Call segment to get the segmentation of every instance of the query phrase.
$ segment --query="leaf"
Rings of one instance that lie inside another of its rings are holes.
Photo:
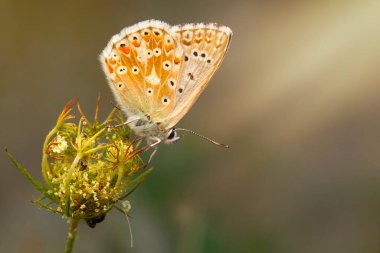
[[[6,148],[5,151],[7,155],[11,161],[18,169],[23,175],[27,177],[28,180],[32,183],[35,188],[43,194],[44,194],[48,191],[47,190],[44,186],[31,176],[25,168],[20,165],[8,151]]]

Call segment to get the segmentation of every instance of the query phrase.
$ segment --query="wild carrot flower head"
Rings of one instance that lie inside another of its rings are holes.
[[[143,180],[151,170],[141,171],[145,166],[140,157],[135,142],[130,140],[130,131],[126,126],[112,127],[125,121],[124,117],[115,107],[104,122],[98,122],[99,102],[96,109],[94,122],[90,122],[82,112],[78,103],[79,118],[76,123],[73,111],[73,102],[69,102],[64,108],[58,119],[56,124],[47,136],[43,146],[42,171],[46,186],[39,183],[8,154],[13,161],[43,195],[36,203],[45,208],[66,217],[77,220],[84,219],[92,227],[104,219],[105,215],[114,207],[126,213],[128,208],[115,206],[119,201],[123,201]]]

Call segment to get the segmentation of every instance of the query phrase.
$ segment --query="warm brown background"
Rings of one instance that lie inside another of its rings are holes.
[[[93,230],[81,223],[74,252],[214,253],[218,252],[299,253],[374,253],[380,250],[380,2],[375,0],[339,1],[258,1],[201,1],[22,1],[0,0],[0,146],[6,147],[40,180],[41,143],[65,103],[74,96],[79,98],[85,111],[92,114],[98,92],[103,96],[103,115],[109,112],[111,95],[96,57],[112,35],[124,27],[149,18],[155,18],[174,24],[188,22],[217,22],[230,26],[234,32],[231,48],[221,67],[200,99],[188,115],[180,122],[180,126],[192,129],[231,145],[231,150],[220,149],[192,136],[186,136],[182,142],[171,146],[162,146],[153,163],[158,167],[131,199],[135,247],[129,250],[129,233],[125,218],[115,211]],[[63,252],[68,224],[58,216],[39,209],[30,201],[40,196],[2,153],[0,159],[0,252]]]

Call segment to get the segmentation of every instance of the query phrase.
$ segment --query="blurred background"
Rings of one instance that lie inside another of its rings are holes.
[[[230,49],[222,65],[194,107],[179,124],[230,145],[231,149],[223,150],[188,134],[176,145],[162,145],[153,162],[156,169],[132,196],[131,220],[135,247],[130,249],[128,225],[124,216],[114,211],[93,230],[84,223],[80,225],[74,252],[99,252],[212,253],[216,252],[269,253],[317,253],[322,252],[369,253],[380,252],[380,1],[365,0],[351,1],[308,1],[294,0],[284,1],[234,0],[206,1],[198,0],[174,1],[22,1],[0,0],[0,128],[0,147],[6,147],[36,177],[41,180],[40,164],[42,143],[64,105],[72,98],[79,98],[86,114],[93,114],[98,93],[102,95],[102,115],[106,115],[112,108],[109,102],[112,97],[97,57],[113,34],[125,27],[146,19],[155,18],[174,24],[189,22],[217,22],[231,27],[234,33]],[[40,195],[13,166],[2,151],[0,155],[0,252],[63,252],[68,226],[65,220],[30,203]]]

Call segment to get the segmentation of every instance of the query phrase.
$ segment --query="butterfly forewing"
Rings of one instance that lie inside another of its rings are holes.
[[[228,48],[232,34],[231,30],[227,27],[214,24],[190,24],[172,27],[162,21],[148,20],[126,28],[113,37],[101,54],[100,59],[112,90],[119,104],[128,117],[135,123],[130,125],[138,135],[147,136],[152,140],[163,140],[167,137],[167,133],[188,111],[195,102],[220,64]],[[137,121],[133,119],[140,119],[143,121]]]
[[[163,123],[167,130],[177,124],[180,119],[184,116],[195,102],[208,83],[212,76],[219,66],[228,48],[232,34],[231,30],[227,27],[214,24],[189,24],[182,26],[176,26],[171,29],[183,49],[183,63],[181,66],[181,73],[179,79],[179,84],[176,90],[176,105],[171,115]]]
[[[133,116],[138,118],[142,118],[148,116],[157,123],[167,118],[172,112],[178,98],[176,96],[176,89],[180,73],[183,53],[178,41],[174,39],[174,35],[168,25],[162,22],[153,20],[149,20],[124,29],[121,33],[113,37],[108,45],[101,55],[101,60],[104,69],[109,80],[110,86],[119,104],[128,116]]]

